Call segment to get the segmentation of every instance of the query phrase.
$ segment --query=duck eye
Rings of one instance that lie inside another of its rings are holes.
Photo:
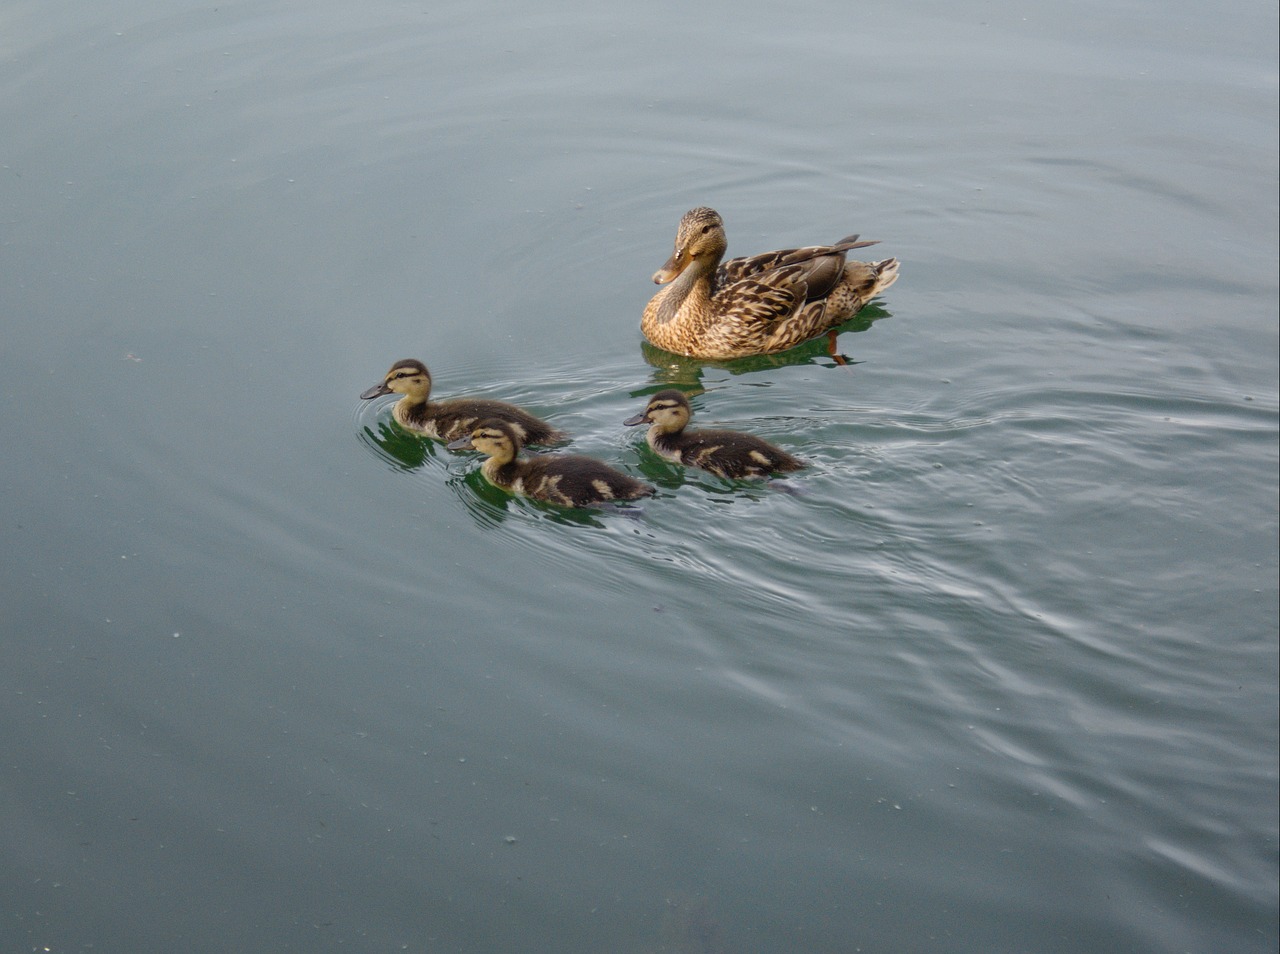
[[[701,231],[704,234],[708,233],[712,227],[709,223],[708,225],[704,225]]]

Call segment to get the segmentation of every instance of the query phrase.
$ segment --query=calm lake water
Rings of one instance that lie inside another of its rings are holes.
[[[1273,952],[1277,945],[1277,6],[1250,0],[1020,3],[572,4],[126,0],[97,4],[8,0],[0,14],[0,300],[4,312],[0,707],[0,951],[76,952],[358,951],[757,954],[777,952]],[[862,233],[903,263],[901,280],[839,338],[843,367],[818,343],[776,358],[704,365],[646,347],[637,323],[684,210],[705,203],[724,214],[732,255]],[[478,394],[519,402],[573,433],[573,445],[660,486],[638,515],[559,511],[495,493],[476,476],[477,459],[398,432],[384,403],[356,399],[401,357],[425,359],[441,395]],[[752,430],[810,461],[788,492],[687,473],[654,458],[622,421],[668,384],[693,392],[698,422]]]

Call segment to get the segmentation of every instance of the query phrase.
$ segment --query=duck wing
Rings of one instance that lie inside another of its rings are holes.
[[[826,296],[839,281],[843,273],[846,252],[879,243],[875,241],[860,241],[857,234],[846,237],[833,245],[784,249],[726,261],[717,268],[715,286],[720,287],[749,278],[764,278],[771,272],[793,266],[804,267],[803,280],[808,287],[807,300],[814,300]]]
[[[804,266],[790,266],[767,272],[757,278],[746,278],[723,287],[712,299],[715,312],[714,331],[730,348],[750,348],[753,342],[760,342],[770,337],[804,305],[807,295]]]

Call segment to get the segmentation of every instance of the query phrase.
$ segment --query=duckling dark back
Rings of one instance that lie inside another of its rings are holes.
[[[720,430],[703,430],[672,435],[659,435],[655,442],[668,445],[679,454],[680,461],[729,479],[765,477],[801,469],[805,466],[800,460],[764,440],[749,434]]]
[[[593,458],[579,455],[543,455],[523,460],[525,471],[522,477],[523,492],[530,496],[568,506],[586,506],[618,500],[632,500],[653,495],[654,488]]]
[[[518,406],[495,400],[459,398],[435,402],[423,409],[431,414],[440,437],[449,440],[468,434],[482,420],[498,418],[505,421],[517,429],[523,443],[534,444],[554,444],[566,439],[568,435]]]

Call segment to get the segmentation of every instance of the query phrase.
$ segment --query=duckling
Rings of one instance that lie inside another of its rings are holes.
[[[752,435],[728,430],[707,430],[685,431],[692,415],[689,403],[683,392],[671,389],[658,392],[650,398],[645,411],[624,421],[624,425],[633,426],[650,423],[646,441],[657,454],[676,463],[698,467],[725,478],[767,477],[772,474],[798,470],[806,466],[803,462],[770,443]]]
[[[475,449],[489,456],[480,469],[486,479],[497,487],[536,499],[565,506],[582,507],[613,501],[636,499],[652,495],[654,488],[589,457],[574,455],[547,455],[520,457],[522,442],[514,426],[506,421],[492,417],[477,424],[469,435],[450,442],[447,446],[451,450]]]
[[[720,263],[728,245],[721,216],[711,208],[699,207],[688,211],[679,222],[673,255],[652,278],[655,283],[668,286],[653,297],[644,310],[641,325],[644,335],[656,346],[678,354],[705,359],[729,359],[780,352],[827,332],[834,355],[836,328],[896,281],[900,264],[893,258],[871,263],[844,260],[848,251],[876,244],[851,235],[833,245],[780,250]]]
[[[507,421],[524,443],[549,444],[567,440],[567,435],[515,405],[495,400],[467,398],[457,398],[433,402],[429,400],[432,383],[430,372],[422,362],[414,359],[404,359],[393,364],[380,383],[364,391],[360,397],[366,401],[392,392],[404,395],[394,406],[393,415],[397,422],[411,431],[448,441],[469,435],[477,422],[491,418]]]

